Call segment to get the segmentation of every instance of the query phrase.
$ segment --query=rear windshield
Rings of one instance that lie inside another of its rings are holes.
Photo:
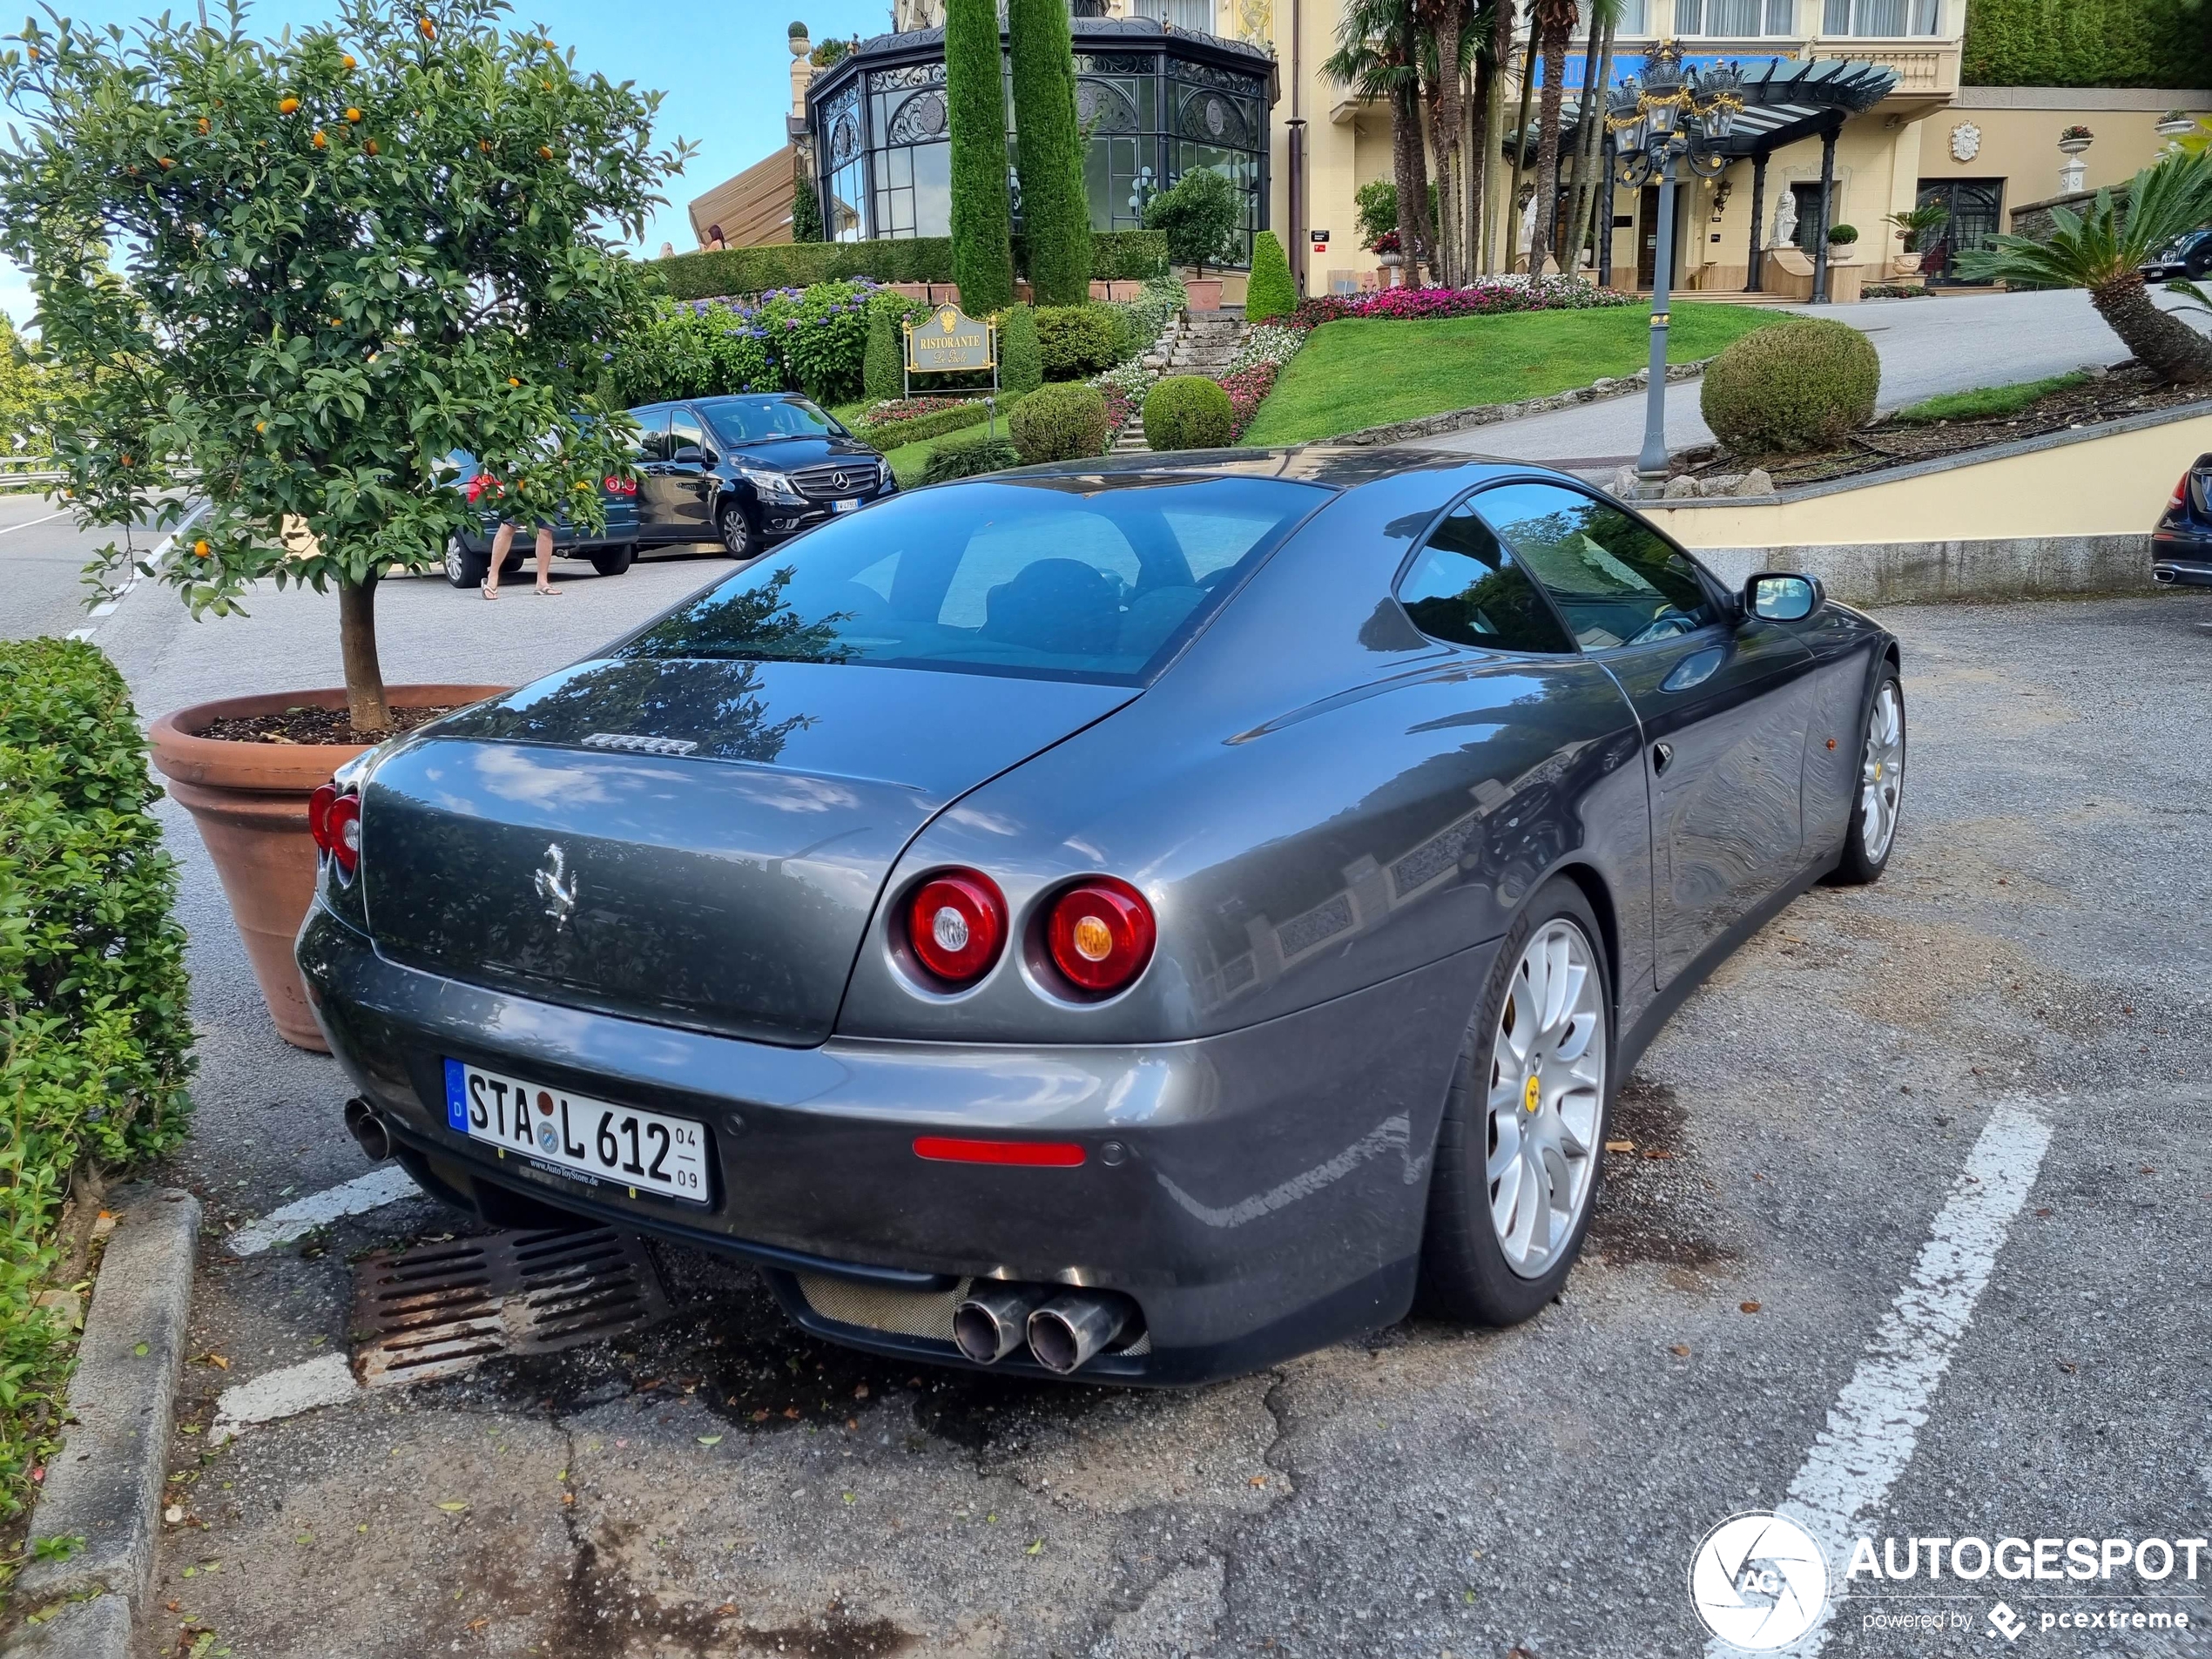
[[[824,526],[653,624],[630,643],[624,655],[872,664],[1033,677],[1136,683],[1156,670],[1242,576],[1332,492],[1312,485],[1251,478],[1056,478],[968,483],[903,496]]]
[[[732,446],[783,437],[819,437],[840,434],[844,429],[816,405],[803,397],[790,396],[773,399],[702,405],[700,408],[722,441]]]

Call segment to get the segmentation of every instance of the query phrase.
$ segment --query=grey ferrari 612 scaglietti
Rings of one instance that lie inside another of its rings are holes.
[[[327,1038],[361,1089],[348,1120],[432,1193],[503,1225],[610,1222],[756,1264],[794,1321],[825,1338],[917,1359],[1134,1383],[1186,1383],[1255,1367],[1426,1307],[1467,1322],[1523,1319],[1558,1292],[1588,1227],[1613,1092],[1653,1033],[1706,971],[1810,882],[1878,877],[1895,835],[1906,741],[1895,640],[1801,575],[1761,574],[1732,592],[1629,509],[1556,472],[1426,452],[1312,448],[1065,462],[917,491],[822,526],[577,664],[375,750],[340,774],[313,814],[326,857],[298,954]]]

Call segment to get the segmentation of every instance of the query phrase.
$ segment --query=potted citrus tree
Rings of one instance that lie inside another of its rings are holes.
[[[497,686],[386,686],[378,659],[374,606],[382,577],[434,567],[473,509],[452,486],[447,455],[467,449],[502,482],[509,516],[602,523],[598,480],[627,466],[626,433],[597,394],[606,352],[639,311],[641,285],[611,239],[638,237],[659,181],[687,152],[652,146],[657,97],[583,71],[540,31],[504,30],[496,0],[352,0],[333,24],[268,39],[168,17],[123,35],[49,17],[0,51],[0,97],[14,115],[17,143],[0,154],[0,249],[27,272],[37,305],[38,354],[65,400],[46,412],[67,502],[83,525],[185,522],[168,561],[138,574],[169,583],[199,617],[238,610],[257,583],[300,583],[334,596],[344,685],[232,698],[173,711],[154,723],[153,757],[208,843],[280,1030],[301,1046],[320,1047],[289,952],[313,889],[308,794],[361,748]],[[104,573],[119,578],[129,556],[109,547]]]

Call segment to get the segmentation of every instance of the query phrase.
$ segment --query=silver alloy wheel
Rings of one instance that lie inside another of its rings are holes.
[[[464,587],[471,585],[469,581],[465,550],[458,536],[453,536],[448,538],[444,556],[444,569],[450,584],[456,587]]]
[[[1561,916],[1548,922],[1529,940],[1513,974],[1494,1036],[1489,1083],[1487,1179],[1492,1222],[1508,1267],[1519,1277],[1538,1278],[1552,1267],[1573,1235],[1591,1192],[1608,1054],[1601,980],[1591,941],[1575,922]]]
[[[1878,865],[1887,851],[1897,824],[1905,756],[1905,740],[1900,696],[1894,680],[1884,680],[1871,711],[1862,763],[1860,811],[1862,844],[1866,859]]]

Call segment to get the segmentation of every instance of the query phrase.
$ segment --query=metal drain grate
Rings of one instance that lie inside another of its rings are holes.
[[[651,1258],[637,1237],[606,1228],[583,1231],[508,1232],[368,1256],[358,1264],[352,1329],[361,1336],[353,1355],[354,1373],[364,1386],[381,1386],[455,1376],[502,1353],[546,1353],[630,1332],[668,1316],[671,1307]]]

